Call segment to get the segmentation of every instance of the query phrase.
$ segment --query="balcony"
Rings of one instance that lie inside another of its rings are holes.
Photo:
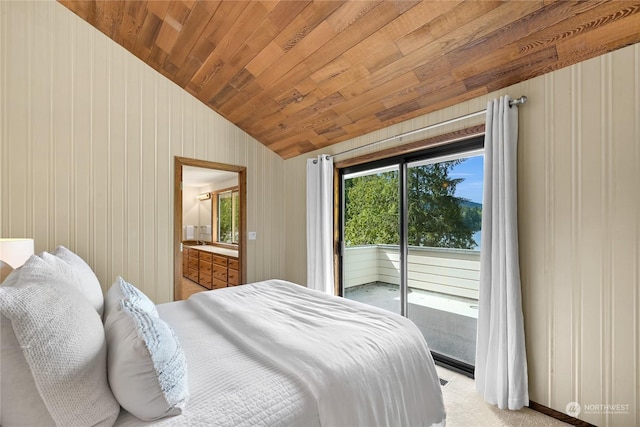
[[[480,255],[480,251],[470,250],[419,247],[410,246],[408,256],[408,316],[423,333],[431,350],[474,366],[475,352]],[[399,286],[400,280],[399,247],[394,245],[369,245],[346,248],[343,259],[344,285],[344,297],[363,302],[395,312],[399,312]]]

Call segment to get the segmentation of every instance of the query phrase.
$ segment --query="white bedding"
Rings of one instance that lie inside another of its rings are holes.
[[[159,313],[175,330],[181,341],[187,360],[191,398],[182,415],[150,423],[155,425],[226,426],[258,425],[281,426],[417,426],[444,425],[445,414],[439,382],[429,351],[420,332],[408,319],[349,300],[333,297],[286,282],[274,280],[196,294],[186,301],[157,306]],[[126,426],[146,424],[123,412],[115,425]]]

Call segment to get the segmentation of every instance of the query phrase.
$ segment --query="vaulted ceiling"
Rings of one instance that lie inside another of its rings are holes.
[[[59,0],[62,4],[285,159],[355,137],[427,113],[602,54],[640,41],[640,1],[490,1],[468,0],[446,1],[271,1],[121,0]]]

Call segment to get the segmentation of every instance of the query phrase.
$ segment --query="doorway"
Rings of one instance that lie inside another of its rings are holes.
[[[235,285],[244,283],[246,272],[246,167],[175,156],[174,213],[174,301],[184,299],[181,291],[185,281],[197,288],[204,290],[217,288],[231,283]],[[191,269],[188,265],[189,255],[197,257],[201,252],[213,260],[228,258],[230,278],[224,271],[224,276],[214,277],[219,266],[200,273],[197,259]]]

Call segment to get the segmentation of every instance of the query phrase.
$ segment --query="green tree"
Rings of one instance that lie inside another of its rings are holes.
[[[482,214],[482,205],[478,203],[464,201],[461,208],[463,220],[466,226],[474,232],[481,230]],[[480,242],[475,242],[478,244]]]
[[[474,231],[465,223],[462,210],[462,204],[465,200],[455,196],[456,187],[463,179],[453,179],[449,177],[450,170],[465,160],[452,160],[409,168],[408,173],[408,241],[409,245],[418,246],[457,248],[471,249],[476,246],[472,236]]]
[[[472,237],[474,232],[480,229],[480,211],[476,209],[465,209],[466,200],[455,196],[456,185],[464,179],[451,179],[449,174],[453,168],[464,160],[449,161],[409,168],[407,177],[408,181],[408,214],[409,220],[408,245],[419,246],[459,248],[469,249],[477,246]],[[399,244],[399,202],[398,171],[393,171],[348,179],[345,183],[345,246],[373,244]]]
[[[218,241],[230,243],[232,242],[232,193],[224,193],[219,195],[218,202],[219,226],[219,232]]]
[[[399,244],[398,171],[391,171],[378,174],[353,178],[346,181],[345,190],[346,209],[345,216],[345,242],[347,246],[353,246],[371,244]]]

